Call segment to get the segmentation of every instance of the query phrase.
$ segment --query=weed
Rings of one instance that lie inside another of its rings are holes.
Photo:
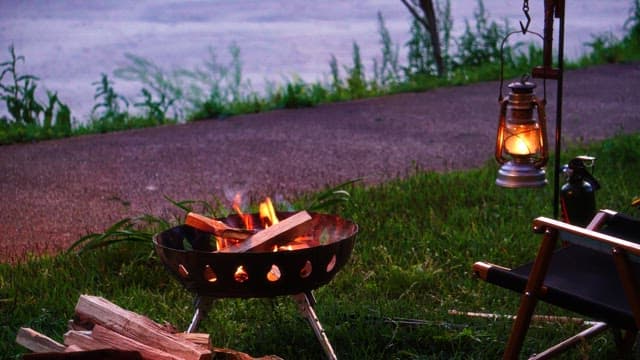
[[[378,33],[380,37],[382,56],[382,60],[379,66],[374,65],[374,78],[384,89],[385,86],[397,84],[400,80],[400,68],[398,60],[398,55],[399,51],[398,47],[394,45],[388,30],[386,26],[382,15],[379,11],[377,15],[378,25]]]
[[[339,68],[338,63],[336,57],[332,54],[329,62],[331,78],[331,84],[330,91],[333,93],[335,98],[339,99],[343,88],[342,80],[340,76]]]
[[[425,75],[432,75],[434,72],[434,68],[435,64],[431,55],[429,38],[424,28],[418,21],[414,19],[411,26],[410,31],[411,36],[409,40],[405,45],[408,49],[407,58],[407,66],[404,67],[405,77],[409,78],[418,74]]]
[[[145,87],[141,91],[143,97],[143,101],[134,104],[134,106],[143,109],[145,113],[145,117],[151,122],[157,124],[162,124],[166,123],[167,116],[166,114],[168,110],[174,103],[175,99],[167,99],[164,94],[159,94],[159,99],[155,100],[153,99],[153,95]]]
[[[166,104],[170,103],[176,117],[180,117],[181,108],[176,106],[179,100],[184,99],[183,95],[183,91],[179,81],[180,74],[176,71],[168,73],[152,61],[132,54],[125,54],[125,57],[131,62],[128,66],[114,70],[115,76],[126,80],[140,82],[149,94],[149,98],[158,98]]]
[[[92,108],[91,115],[96,121],[103,121],[115,123],[124,123],[128,116],[128,112],[129,102],[123,95],[117,94],[113,86],[113,83],[106,74],[102,73],[100,80],[92,83],[96,88],[94,98],[97,102]]]
[[[314,102],[309,93],[307,84],[302,80],[298,78],[288,82],[286,84],[276,95],[272,100],[278,108],[283,108],[290,109],[302,107],[308,107],[314,105]]]
[[[365,96],[367,92],[367,84],[365,76],[365,73],[360,54],[359,46],[354,41],[353,46],[352,56],[353,66],[350,68],[345,68],[347,75],[346,83],[349,94],[352,99],[356,99],[361,98]]]
[[[46,137],[70,136],[72,129],[72,125],[71,112],[68,106],[59,100],[57,93],[53,92],[47,91],[47,103],[46,107],[43,107],[43,124],[44,130],[51,132]]]
[[[478,8],[474,11],[475,29],[472,31],[469,21],[465,19],[465,30],[458,42],[458,52],[454,66],[460,68],[475,68],[487,64],[495,63],[501,61],[500,50],[500,43],[509,31],[508,24],[501,26],[494,22],[488,22],[488,15],[486,11],[482,0],[478,0]],[[504,52],[509,53],[509,48]]]
[[[28,74],[20,75],[17,68],[18,62],[25,61],[24,56],[16,56],[14,46],[10,45],[9,50],[11,59],[0,64],[1,71],[0,76],[0,100],[4,102],[12,119],[0,117],[0,144],[4,144],[19,141],[27,141],[45,138],[67,136],[71,134],[72,121],[70,108],[59,100],[57,93],[47,91],[47,101],[44,105],[37,100],[36,93],[38,77]]]
[[[9,49],[11,60],[0,63],[2,70],[0,74],[0,100],[4,101],[9,112],[12,117],[14,122],[22,124],[37,124],[39,120],[40,115],[44,110],[41,104],[36,99],[35,92],[37,87],[36,82],[38,78],[32,75],[20,75],[17,69],[17,65],[19,61],[25,62],[24,56],[16,56],[14,46],[10,44]],[[6,85],[4,82],[5,76],[11,77]]]

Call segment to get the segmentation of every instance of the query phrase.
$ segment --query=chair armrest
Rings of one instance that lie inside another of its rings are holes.
[[[550,229],[559,230],[562,240],[570,242],[579,245],[600,250],[604,250],[614,248],[618,248],[638,257],[633,261],[640,262],[640,244],[636,243],[588,229],[545,217],[539,217],[533,220],[533,228],[535,232],[544,232]],[[593,246],[596,242],[598,245]]]
[[[497,265],[490,263],[479,261],[475,263],[474,262],[472,269],[474,276],[475,276],[485,281],[487,281],[489,270],[490,272],[491,268],[496,268],[505,271],[510,271],[510,269],[508,268]]]

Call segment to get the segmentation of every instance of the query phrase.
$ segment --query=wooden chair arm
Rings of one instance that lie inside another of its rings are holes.
[[[570,239],[577,240],[582,240],[580,238],[601,243],[612,248],[618,248],[636,256],[640,257],[640,244],[629,241],[592,230],[570,224],[560,221],[544,217],[539,217],[533,220],[533,227],[535,232],[544,232],[552,229],[572,235],[568,241],[581,245],[586,245],[581,241],[573,241]]]

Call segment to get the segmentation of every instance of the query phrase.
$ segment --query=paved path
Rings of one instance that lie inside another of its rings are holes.
[[[289,198],[301,192],[313,190],[363,176],[368,183],[375,183],[406,174],[416,167],[427,170],[465,169],[482,165],[492,157],[498,112],[498,83],[489,82],[474,85],[325,105],[307,109],[279,111],[235,117],[224,121],[203,121],[189,124],[0,147],[0,262],[20,256],[26,251],[54,251],[65,247],[87,232],[98,231],[120,219],[145,213],[167,216],[174,208],[164,198],[226,201],[225,191],[244,190],[255,198],[268,195]],[[563,111],[564,139],[596,139],[622,132],[639,132],[640,125],[640,63],[599,66],[566,73]],[[548,81],[547,88],[549,127],[555,128],[555,81]],[[537,95],[542,96],[540,81]]]

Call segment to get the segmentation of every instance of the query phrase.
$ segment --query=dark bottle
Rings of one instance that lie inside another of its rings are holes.
[[[588,170],[587,167],[591,167],[595,161],[595,158],[586,156],[578,156],[570,161],[569,164],[563,167],[563,172],[567,181],[562,187],[560,193],[560,198],[562,217],[565,222],[582,227],[586,227],[597,212],[596,206],[595,193],[600,187],[599,183]]]

